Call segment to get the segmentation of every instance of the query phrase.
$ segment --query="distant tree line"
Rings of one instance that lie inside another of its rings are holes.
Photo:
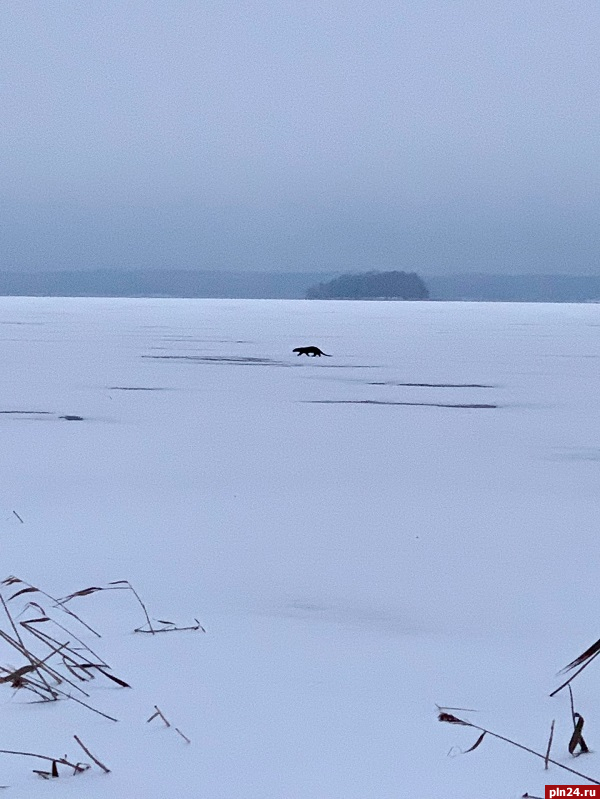
[[[426,288],[412,294],[378,286],[372,293],[363,287],[355,291],[348,285],[341,285],[341,291],[337,291],[335,285],[343,282],[334,272],[286,272],[270,273],[161,269],[136,270],[114,269],[90,269],[48,272],[42,271],[26,273],[14,271],[0,271],[0,296],[131,297],[154,297],[299,299],[307,296],[312,297],[356,298],[391,297],[395,299],[425,299],[429,296],[435,300],[547,302],[600,302],[600,275],[498,275],[492,274],[426,275]],[[361,275],[345,276],[355,282]],[[335,294],[330,293],[332,284]]]
[[[319,281],[331,279],[335,271],[306,273],[286,272],[272,273],[161,269],[136,270],[116,269],[89,269],[87,270],[22,272],[0,271],[0,296],[141,297],[220,298],[300,299],[305,297],[307,287]]]
[[[306,294],[306,299],[388,299],[423,300],[429,297],[428,289],[422,279],[415,273],[408,273],[400,271],[383,272],[373,271],[368,273],[356,274],[346,274],[335,278],[327,282],[318,284],[309,288]]]

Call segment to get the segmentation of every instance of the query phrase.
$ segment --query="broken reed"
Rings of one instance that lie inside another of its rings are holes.
[[[552,720],[549,738],[545,758],[544,767],[546,771],[548,768],[549,759],[553,740],[554,730],[555,724],[555,720]]]
[[[76,635],[47,612],[39,602],[29,601],[24,610],[33,609],[40,615],[21,621],[17,624],[8,604],[21,597],[38,594],[51,600],[54,608],[60,609],[99,638],[100,634],[67,606],[71,600],[98,592],[112,590],[127,590],[131,592],[144,613],[146,624],[136,628],[135,632],[155,634],[160,632],[205,630],[196,618],[193,625],[181,626],[165,619],[155,620],[158,624],[153,624],[143,600],[128,580],[113,581],[104,586],[91,586],[59,599],[20,578],[11,575],[2,582],[2,586],[18,588],[6,600],[0,592],[0,600],[11,629],[9,634],[0,628],[0,636],[27,660],[28,664],[18,669],[0,668],[0,682],[9,683],[15,688],[24,688],[46,701],[67,697],[112,720],[116,720],[57,687],[65,682],[88,699],[89,695],[76,683],[89,681],[99,675],[122,687],[130,687],[128,683],[110,673],[110,666]],[[50,650],[43,658],[38,658],[24,642],[25,633]],[[66,642],[48,632],[48,625],[55,625],[70,638]],[[60,655],[61,665],[45,663],[55,655]],[[71,646],[70,639],[75,639],[81,646],[84,652]]]
[[[10,626],[10,633],[0,628],[0,638],[27,660],[27,664],[16,669],[0,667],[0,684],[10,684],[14,689],[26,689],[43,701],[55,701],[61,698],[67,698],[116,723],[117,719],[101,711],[59,686],[66,684],[86,698],[90,695],[74,681],[85,682],[100,675],[121,687],[129,687],[128,683],[110,673],[110,668],[104,660],[97,658],[89,647],[82,643],[83,651],[76,651],[71,645],[71,640],[61,641],[48,632],[38,628],[56,623],[61,631],[70,635],[70,631],[49,616],[40,604],[29,602],[24,611],[33,606],[40,615],[17,623],[8,604],[20,596],[36,592],[49,596],[32,585],[26,584],[26,588],[13,593],[6,601],[0,593],[0,602]],[[47,649],[43,656],[38,656],[25,641],[26,634]],[[11,586],[23,582],[18,578],[10,577],[2,583]]]
[[[146,723],[150,723],[153,719],[158,717],[162,719],[167,728],[171,728],[171,724],[162,712],[157,705],[154,705],[155,712],[147,719]],[[190,745],[191,741],[179,728],[175,727],[173,729]]]
[[[438,721],[465,726],[478,730],[481,734],[473,746],[464,752],[465,754],[472,751],[480,745],[486,735],[496,738],[527,752],[541,759],[546,763],[550,763],[595,785],[600,785],[600,782],[559,762],[549,758],[549,751],[544,755],[530,748],[511,739],[459,718],[449,713],[442,710],[438,716]]]
[[[61,758],[30,752],[0,749],[0,754],[5,754],[17,756],[30,757],[52,762],[51,771],[43,771],[35,768],[33,772],[46,779],[59,777],[58,764],[70,767],[74,774],[81,773],[91,768],[90,764],[81,762],[73,763],[65,756]],[[93,762],[105,773],[110,773],[110,769],[95,756],[76,734],[73,738]]]
[[[564,674],[580,666],[574,674],[550,694],[550,697],[553,697],[570,684],[600,653],[600,639],[591,646],[561,670],[558,674]]]
[[[21,595],[31,593],[38,593],[52,601],[57,606],[59,606],[59,600],[41,589],[30,584],[21,579],[14,576],[10,576],[2,581],[2,585],[8,586],[13,585],[20,584],[25,586],[25,588],[20,589],[7,600],[10,601]],[[83,626],[99,638],[102,636],[76,614],[68,608],[65,607],[61,609],[75,619]]]
[[[205,633],[205,630],[197,619],[194,619],[195,624],[187,626],[177,626],[174,622],[158,619],[154,619],[162,627],[157,627],[153,626],[146,607],[140,596],[128,580],[120,580],[110,582],[105,586],[92,586],[75,592],[57,601],[62,608],[69,602],[76,598],[88,596],[97,592],[119,590],[128,590],[132,592],[143,611],[147,624],[135,629],[134,632],[141,633],[148,633],[153,635],[160,632],[185,631],[196,631],[200,630]],[[143,628],[147,625],[147,629]]]
[[[575,757],[584,754],[589,753],[589,749],[583,737],[582,732],[584,724],[583,716],[575,711],[573,692],[569,684],[570,708],[572,721],[574,730],[569,742],[568,747],[569,753]],[[577,753],[577,747],[580,747]]]
[[[29,600],[16,617],[8,606],[16,600],[36,593],[51,600],[53,609],[59,609],[98,637],[101,635],[65,605],[73,599],[106,590],[130,590],[145,614],[146,624],[134,631],[153,634],[178,630],[205,630],[196,618],[193,625],[179,627],[172,621],[156,620],[160,626],[153,625],[143,601],[131,584],[125,580],[114,581],[104,587],[92,586],[59,599],[15,576],[10,576],[0,583],[5,587],[17,587],[16,591],[5,598],[0,589],[0,602],[8,623],[9,632],[0,626],[0,638],[27,660],[27,664],[17,668],[0,666],[0,685],[7,684],[14,688],[27,690],[43,701],[55,701],[60,698],[69,699],[115,723],[117,719],[103,712],[58,686],[67,685],[89,699],[89,695],[77,682],[84,683],[101,676],[123,688],[130,687],[128,683],[111,673],[109,664],[94,652],[83,640],[62,624],[38,602]],[[32,752],[1,749],[0,754],[37,758],[52,763],[50,770],[34,769],[34,773],[45,779],[59,778],[58,766],[68,766],[75,775],[91,768],[90,763],[72,762],[66,756],[59,758]],[[106,774],[111,770],[89,750],[76,734],[74,739],[92,761]],[[29,643],[32,639],[47,650],[42,657],[33,652]],[[148,721],[159,716],[168,728],[172,726],[156,705],[155,712]],[[189,745],[190,740],[178,727],[172,727]],[[21,621],[17,619],[29,610],[36,613]],[[66,634],[68,640],[63,641],[54,636]],[[53,627],[61,631],[57,635]],[[72,644],[73,639],[79,646]]]

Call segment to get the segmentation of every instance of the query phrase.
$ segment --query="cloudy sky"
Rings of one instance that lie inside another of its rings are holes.
[[[600,127],[600,6],[596,0],[106,0],[7,0],[0,5],[0,128],[1,270],[170,267],[240,270],[316,271],[400,268],[431,274],[465,272],[590,274],[599,271]]]

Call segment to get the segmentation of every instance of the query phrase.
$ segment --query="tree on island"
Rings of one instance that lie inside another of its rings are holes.
[[[308,289],[306,295],[306,299],[388,299],[421,300],[428,299],[429,293],[422,279],[415,273],[408,273],[400,271],[379,272],[373,271],[368,273],[356,274],[346,274],[335,278],[328,282],[319,284]]]

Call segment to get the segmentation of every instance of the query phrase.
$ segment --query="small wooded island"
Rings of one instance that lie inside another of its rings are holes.
[[[345,274],[326,282],[310,287],[306,293],[306,299],[387,299],[420,300],[428,299],[429,295],[428,289],[422,279],[415,273],[410,273],[399,271],[381,272],[374,271],[360,274]]]

